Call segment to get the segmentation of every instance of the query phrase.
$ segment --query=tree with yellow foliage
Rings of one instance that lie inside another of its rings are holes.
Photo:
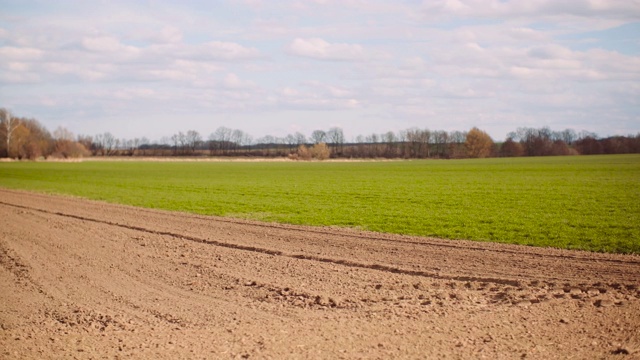
[[[489,135],[485,132],[475,127],[468,132],[465,143],[465,147],[467,151],[468,156],[472,158],[483,158],[487,157],[491,155],[495,146],[493,141]]]

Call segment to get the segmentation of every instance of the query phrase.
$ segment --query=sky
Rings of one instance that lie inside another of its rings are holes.
[[[519,127],[586,130],[602,136],[637,134],[640,130],[640,0],[435,0],[431,1],[297,0],[68,1],[0,0],[0,105],[17,116],[35,118],[52,131],[60,125],[77,134],[92,135],[108,131],[120,138],[146,137],[153,140],[194,129],[206,138],[220,126],[242,130],[257,138],[267,135],[279,137],[298,132],[308,135],[314,130],[341,127],[348,142],[359,136],[414,128],[453,131],[479,127],[498,141]]]

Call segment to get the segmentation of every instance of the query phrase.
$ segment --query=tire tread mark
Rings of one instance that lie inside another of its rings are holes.
[[[11,204],[0,201],[0,204],[54,215],[79,220],[109,225],[132,230],[144,232],[156,235],[162,235],[184,240],[238,250],[247,251],[302,260],[307,260],[326,263],[330,263],[349,267],[376,270],[391,273],[447,280],[481,282],[486,282],[504,285],[518,286],[520,281],[516,280],[486,277],[444,275],[425,271],[411,270],[380,264],[367,264],[349,260],[331,258],[300,254],[292,254],[277,250],[270,249],[200,238],[193,236],[165,231],[154,230],[138,226],[122,224],[110,221],[97,219],[54,211],[39,209],[21,205]]]

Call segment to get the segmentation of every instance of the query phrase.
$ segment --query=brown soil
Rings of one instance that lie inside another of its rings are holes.
[[[466,358],[533,358],[537,359],[640,358],[640,257],[390,235],[338,229],[279,225],[135,208],[64,197],[0,190],[0,358]]]

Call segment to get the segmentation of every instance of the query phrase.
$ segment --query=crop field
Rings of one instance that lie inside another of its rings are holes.
[[[274,358],[407,359],[427,358],[628,359],[640,356],[640,252],[638,248],[638,156],[504,159],[465,161],[329,162],[166,162],[0,163],[0,358],[33,359],[86,358]],[[504,242],[598,250],[602,253],[495,243]],[[382,232],[427,235],[461,240],[391,234]],[[272,221],[333,226],[281,225]],[[224,215],[228,217],[204,216],[195,213]]]
[[[592,156],[431,161],[347,162],[132,162],[128,161],[44,162],[24,162],[0,163],[0,187],[70,195],[116,203],[143,207],[282,223],[346,227],[372,231],[453,239],[464,239],[605,252],[640,253],[640,155],[615,155],[611,156]]]

